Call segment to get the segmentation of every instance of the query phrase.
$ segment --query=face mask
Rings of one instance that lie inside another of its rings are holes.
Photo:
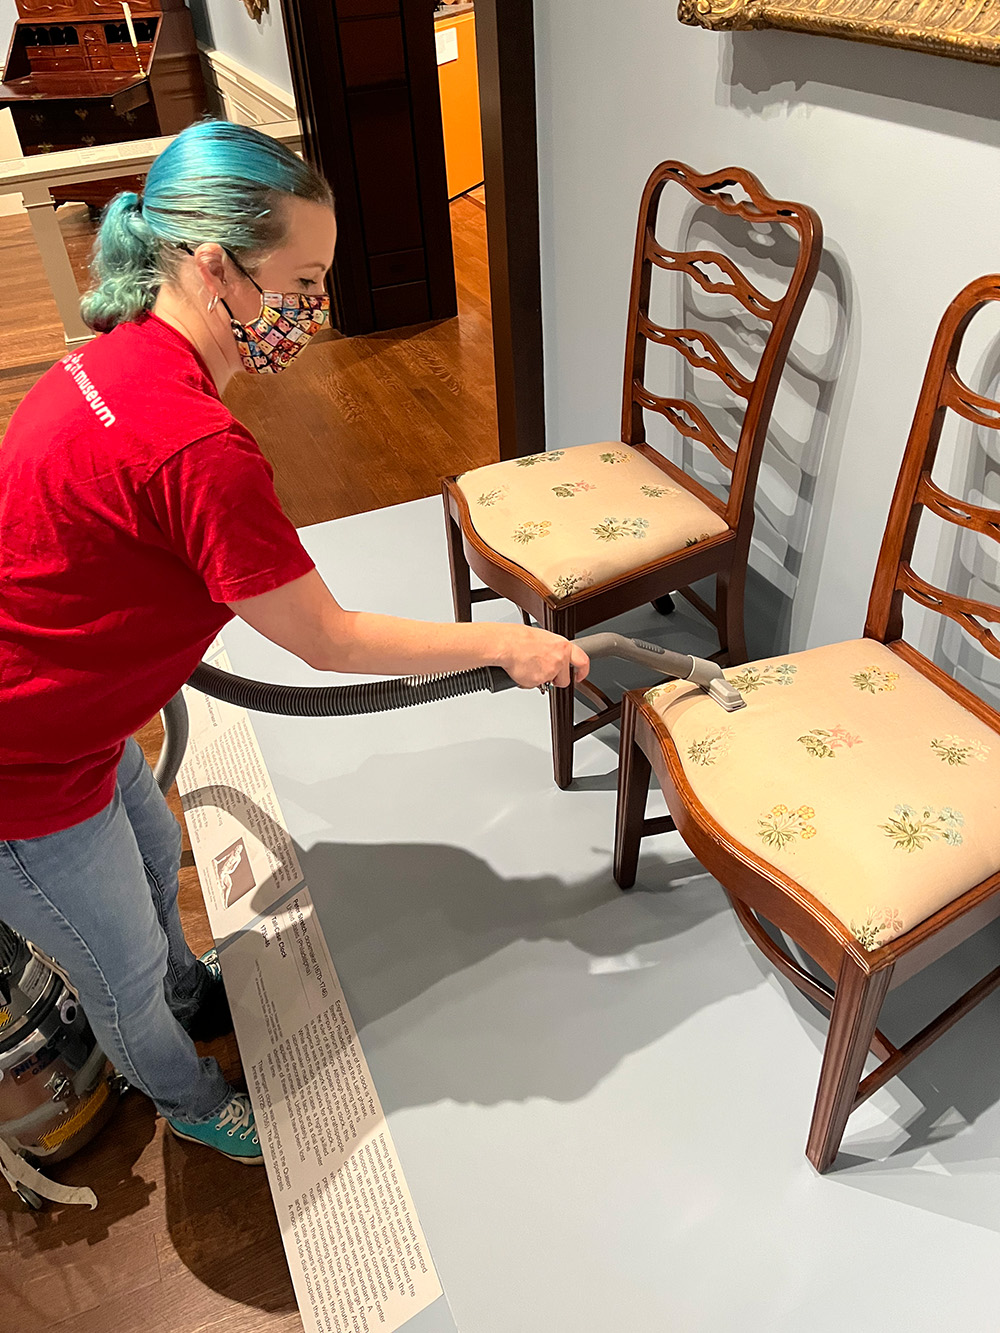
[[[234,335],[244,368],[250,373],[263,374],[277,373],[286,368],[328,321],[330,308],[329,295],[313,296],[296,293],[266,293],[230,254],[235,265],[253,284],[261,295],[261,311],[256,319],[246,324],[236,321],[226,301],[221,302],[229,315]]]

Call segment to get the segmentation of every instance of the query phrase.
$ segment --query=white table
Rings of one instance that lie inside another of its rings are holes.
[[[1000,1236],[998,996],[992,997],[852,1117],[838,1171],[820,1179],[802,1155],[827,1022],[768,965],[743,936],[720,889],[672,834],[646,842],[636,891],[622,895],[611,880],[615,757],[609,732],[577,746],[578,789],[561,793],[552,783],[545,702],[537,693],[507,692],[374,717],[320,722],[256,716],[253,721],[347,996],[446,1295],[406,1327],[416,1333],[599,1333],[705,1333],[826,1331],[996,1333]],[[306,529],[304,539],[333,590],[345,605],[426,618],[451,619],[440,504],[430,500]],[[892,995],[884,1029],[893,1037],[911,1032],[994,961],[1000,935],[993,930]],[[265,679],[310,682],[314,674],[237,622],[224,635],[235,670]],[[694,616],[663,621],[647,610],[616,626],[692,649],[699,647]],[[488,603],[483,614],[514,615],[506,603]]]

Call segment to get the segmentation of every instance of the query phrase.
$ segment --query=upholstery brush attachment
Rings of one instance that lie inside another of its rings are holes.
[[[717,704],[728,712],[733,712],[745,707],[745,701],[739,691],[727,681],[720,666],[716,663],[689,655],[677,653],[659,646],[613,633],[599,633],[576,641],[591,658],[614,657],[641,665],[668,677],[690,681],[701,687]]]

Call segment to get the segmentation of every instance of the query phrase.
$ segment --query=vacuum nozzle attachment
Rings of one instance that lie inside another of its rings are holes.
[[[714,701],[727,711],[732,712],[746,706],[743,697],[726,679],[720,666],[716,663],[663,648],[659,646],[613,633],[602,633],[577,640],[578,645],[592,658],[615,657],[648,667],[661,674],[681,680],[689,680],[703,688]]]
[[[712,681],[706,688],[707,694],[728,712],[734,712],[746,706],[744,699],[737,689],[728,682],[724,677],[720,676]]]

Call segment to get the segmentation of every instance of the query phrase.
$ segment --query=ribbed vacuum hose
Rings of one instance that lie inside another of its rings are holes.
[[[251,680],[201,663],[188,681],[193,688],[228,703],[257,712],[308,717],[361,715],[400,709],[484,691],[495,692],[515,685],[507,673],[496,667],[481,667],[453,673],[399,678],[345,685],[310,687],[283,685]]]
[[[392,711],[484,691],[494,693],[514,687],[516,682],[498,666],[487,666],[451,673],[398,678],[346,685],[324,686],[292,686],[250,680],[202,663],[196,667],[188,683],[202,693],[238,707],[257,712],[299,717],[339,717]],[[692,681],[701,686],[728,712],[744,706],[741,695],[727,682],[716,664],[612,633],[599,633],[577,641],[591,658],[616,657],[652,668],[659,674]],[[182,694],[178,694],[163,710],[166,734],[163,748],[154,772],[162,791],[168,788],[176,776],[188,739],[188,717]]]
[[[175,780],[187,747],[189,736],[189,721],[187,709],[182,693],[178,692],[165,706],[161,712],[164,725],[164,742],[153,771],[154,777],[161,791],[166,792]]]
[[[493,666],[445,674],[408,677],[337,686],[292,686],[252,680],[200,663],[187,683],[201,692],[226,703],[257,712],[300,717],[340,717],[397,710],[484,691],[495,692],[514,687],[515,683],[503,669]],[[165,740],[153,774],[161,790],[166,792],[175,779],[186,750],[189,732],[188,715],[182,692],[177,694],[163,709]]]

